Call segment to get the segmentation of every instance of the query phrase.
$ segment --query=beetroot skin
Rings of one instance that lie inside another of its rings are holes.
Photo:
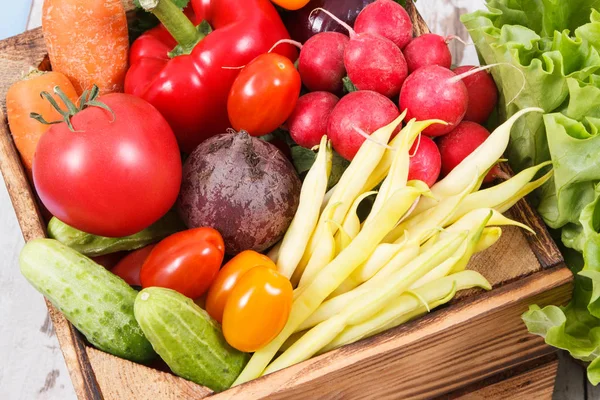
[[[311,91],[325,91],[338,94],[341,94],[343,86],[342,80],[346,74],[346,70],[344,64],[344,52],[349,40],[348,36],[335,32],[324,32],[311,37],[304,45],[300,53],[298,68],[303,84]]]
[[[364,8],[358,16],[354,25],[354,29],[358,34],[366,32],[382,36],[392,41],[402,50],[412,39],[413,29],[413,25],[409,16],[404,7],[392,0],[378,0]]]
[[[205,141],[194,150],[184,164],[182,186],[177,205],[178,211],[184,222],[190,228],[208,226],[216,229],[222,234],[228,254],[233,255],[245,250],[265,251],[283,237],[298,207],[301,182],[293,166],[275,146],[242,132],[238,133],[229,133],[216,136]]]
[[[297,102],[294,110],[289,118],[287,123],[291,138],[300,146],[310,149],[319,144],[322,137],[327,134],[327,127],[330,114],[340,99],[331,93],[321,91],[309,93],[300,97]]]
[[[344,96],[337,104],[330,115],[327,132],[334,148],[341,156],[348,160],[352,160],[366,139],[357,132],[354,128],[358,128],[368,134],[371,134],[380,128],[387,125],[399,116],[398,110],[394,103],[386,97],[378,93],[371,91],[356,91]]]

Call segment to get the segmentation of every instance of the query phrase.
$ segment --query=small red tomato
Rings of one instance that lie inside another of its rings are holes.
[[[142,288],[157,286],[172,289],[190,298],[195,299],[201,296],[208,288],[214,279],[222,263],[225,251],[223,239],[219,232],[212,228],[202,227],[176,233],[159,242],[148,257],[142,267],[140,275]]]
[[[230,123],[235,130],[245,130],[253,136],[262,136],[275,130],[285,122],[294,110],[301,88],[301,81],[299,73],[289,59],[276,53],[267,53],[257,57],[242,70],[234,82],[229,94],[227,107]]]
[[[155,246],[155,244],[153,244],[131,252],[117,263],[115,267],[111,269],[111,272],[120,277],[132,286],[141,286],[140,275],[141,268]]]
[[[225,338],[232,347],[244,352],[254,352],[265,346],[279,334],[287,322],[293,301],[293,290],[290,281],[276,271],[267,267],[260,266],[252,269],[241,276],[231,292],[225,306],[222,325]]]
[[[206,311],[216,320],[221,323],[226,302],[232,290],[241,276],[249,270],[258,266],[264,266],[271,269],[276,270],[276,265],[266,256],[252,250],[247,250],[240,253],[229,261],[219,272],[208,291],[206,302]]]

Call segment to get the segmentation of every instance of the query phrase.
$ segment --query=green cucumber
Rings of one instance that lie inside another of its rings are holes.
[[[89,257],[94,257],[122,251],[129,251],[144,247],[150,244],[155,243],[172,234],[180,231],[186,229],[180,219],[174,211],[170,211],[161,219],[149,227],[133,235],[119,238],[114,238],[98,236],[83,232],[66,224],[54,216],[50,221],[47,229],[49,237],[54,239]]]
[[[175,374],[196,383],[206,386],[215,391],[220,391],[228,389],[240,373],[250,356],[233,348],[226,342],[218,323],[211,318],[208,313],[198,306],[190,299],[173,290],[155,287],[143,289],[137,296],[134,307],[135,316],[143,331],[157,352]]]
[[[83,255],[53,239],[36,239],[27,243],[20,254],[20,269],[25,278],[55,306],[62,312],[65,316],[88,340],[94,346],[113,355],[138,362],[146,362],[154,359],[156,355],[149,341],[145,338],[141,329],[134,317],[133,308],[137,292],[121,279]]]

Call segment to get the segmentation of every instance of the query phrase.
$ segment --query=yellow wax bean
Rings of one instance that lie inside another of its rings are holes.
[[[404,232],[410,232],[411,237],[416,238],[422,243],[431,237],[434,233],[436,228],[442,227],[450,220],[462,201],[472,190],[477,183],[479,176],[475,176],[470,185],[463,189],[463,191],[455,195],[446,198],[439,202],[432,210],[418,214],[414,214],[395,228],[386,237],[383,241],[394,243],[403,240]],[[419,203],[425,198],[421,197]]]
[[[511,201],[517,201],[529,193],[524,193],[522,189],[529,188],[531,192],[537,187],[527,186],[530,182],[541,169],[551,164],[549,161],[527,169],[507,180],[499,184],[486,189],[469,194],[460,205],[457,210],[452,219],[454,221],[471,211],[480,208],[495,208],[498,206]],[[538,187],[546,181],[551,176],[547,175],[538,181]]]
[[[431,189],[433,194],[436,199],[441,199],[458,194],[470,185],[473,171],[486,171],[499,160],[506,149],[508,145],[511,130],[517,119],[526,114],[532,112],[545,112],[540,108],[532,108],[534,107],[521,110],[515,114],[500,126],[474,151],[460,163],[444,178],[435,184]],[[422,212],[434,206],[434,202],[428,199],[424,199],[418,206],[418,212]]]
[[[475,254],[483,251],[494,245],[501,237],[502,233],[502,229],[499,227],[491,227],[483,229],[482,235],[475,248]]]
[[[391,123],[375,131],[371,136],[374,141],[366,140],[360,148],[348,167],[344,172],[332,193],[327,204],[336,203],[343,203],[336,210],[332,218],[324,218],[323,213],[320,217],[314,233],[311,237],[304,255],[301,260],[300,265],[301,268],[305,267],[320,241],[325,229],[326,219],[332,219],[341,225],[355,199],[363,193],[362,188],[370,175],[381,159],[386,149],[378,143],[388,143],[393,132],[401,123],[404,118],[405,112]],[[337,228],[334,227],[333,233],[337,233]]]
[[[327,136],[322,136],[317,157],[314,163],[307,174],[302,185],[298,209],[282,241],[277,262],[278,272],[290,279],[303,255],[319,219],[320,207],[326,191],[332,163],[332,152],[331,143],[327,140]]]
[[[399,191],[391,197],[372,223],[365,226],[353,241],[335,259],[319,272],[315,278],[294,301],[287,323],[277,337],[259,351],[255,352],[242,372],[235,381],[234,385],[240,384],[259,377],[288,337],[293,334],[301,323],[308,318],[331,293],[351,274],[353,270],[366,260],[383,238],[412,205],[412,203],[423,193],[415,188],[408,187]]]
[[[415,295],[408,293],[404,293],[393,300],[383,309],[368,320],[359,324],[348,327],[318,353],[322,353],[359,340],[399,325],[415,317],[426,313],[427,309],[422,303],[421,299],[425,300],[432,309],[451,300],[457,291],[478,287],[488,290],[492,287],[483,276],[475,271],[463,271],[434,281],[414,290]]]
[[[399,293],[404,292],[414,282],[456,251],[467,236],[466,232],[445,241],[442,241],[429,252],[418,257],[401,270],[392,275],[379,289],[371,289],[353,300],[338,314],[314,327],[304,335],[285,352],[281,355],[265,370],[265,374],[273,372],[305,360],[309,358],[330,342],[349,325],[356,325],[366,320],[383,308]]]
[[[387,176],[393,161],[395,154],[395,150],[388,149],[385,153],[380,162],[370,176],[363,189],[363,191],[370,191],[382,182]],[[440,124],[447,125],[447,122],[440,120],[427,120],[425,121],[417,121],[412,125],[415,132],[419,133],[431,125],[436,123]],[[401,139],[400,135],[398,135],[390,141],[389,145],[395,149],[400,145]]]

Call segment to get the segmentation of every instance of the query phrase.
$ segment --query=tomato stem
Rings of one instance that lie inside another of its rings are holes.
[[[53,92],[63,103],[67,107],[64,111],[59,105],[55,98],[49,92],[45,91],[40,93],[41,97],[46,99],[52,106],[62,117],[63,119],[49,122],[44,119],[43,116],[37,113],[30,113],[30,118],[34,119],[43,124],[49,125],[62,123],[66,123],[68,127],[72,132],[76,132],[72,124],[71,117],[72,117],[89,106],[93,106],[101,108],[111,113],[114,121],[115,115],[113,111],[105,104],[97,100],[99,93],[99,89],[97,85],[93,85],[92,89],[84,91],[78,101],[79,106],[72,102],[64,92],[57,86],[54,87]]]
[[[173,3],[172,0],[140,0],[140,4],[145,10],[154,14],[161,22],[178,43],[182,50],[176,54],[189,54],[193,49],[206,35],[192,23],[182,10]]]

